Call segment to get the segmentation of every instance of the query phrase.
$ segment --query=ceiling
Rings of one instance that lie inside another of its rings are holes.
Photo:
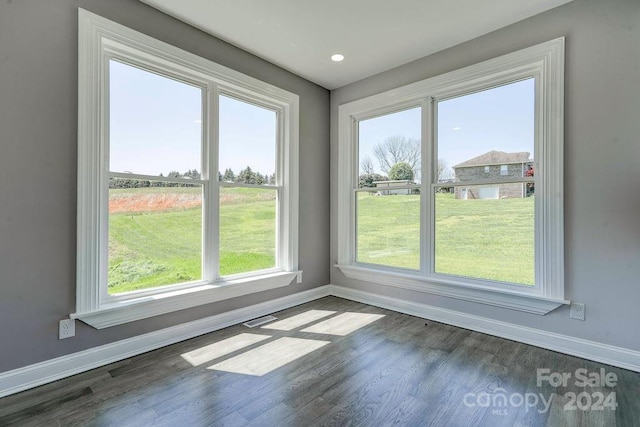
[[[314,0],[140,0],[164,12],[328,89],[334,89],[469,40],[571,1],[565,0]],[[347,58],[341,63],[331,62],[330,55],[341,52]]]

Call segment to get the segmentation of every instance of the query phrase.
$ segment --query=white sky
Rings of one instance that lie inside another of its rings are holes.
[[[199,88],[126,65],[111,60],[110,68],[110,170],[150,175],[167,174],[173,170],[183,173],[191,169],[202,171],[201,158],[202,124],[202,92]],[[445,160],[449,167],[492,150],[509,152],[528,151],[533,157],[535,91],[533,78],[480,92],[438,102],[438,157]],[[231,168],[236,174],[247,166],[263,174],[272,174],[275,170],[276,113],[272,111],[224,96],[220,96],[220,122],[219,171]],[[373,152],[374,147],[389,137],[397,135],[420,140],[420,108],[416,107],[388,115],[361,121],[359,129],[359,159],[370,157],[376,172],[382,173]]]
[[[437,118],[438,157],[445,160],[450,167],[492,150],[508,152],[528,151],[533,158],[534,136],[535,80],[530,79],[503,86],[443,101],[437,103]],[[420,106],[410,109],[362,121],[359,127],[359,157],[361,162],[366,156],[370,157],[377,173],[382,173],[377,160],[373,153],[374,147],[389,137],[397,135],[420,140]]]
[[[166,175],[172,171],[184,172],[195,169],[202,173],[201,155],[202,135],[202,92],[199,88],[111,60],[110,68],[110,171],[129,172],[148,175]],[[249,165],[254,171],[271,175],[275,170],[276,113],[272,111],[227,97],[220,96],[220,125],[219,168],[221,172],[230,167],[236,174]]]

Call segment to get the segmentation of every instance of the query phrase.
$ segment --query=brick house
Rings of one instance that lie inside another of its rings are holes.
[[[526,177],[528,171],[533,168],[533,162],[529,152],[508,153],[494,150],[451,167],[455,175],[455,182],[473,182]],[[460,199],[490,199],[524,197],[531,195],[533,187],[523,183],[508,183],[506,184],[494,184],[461,186],[455,187],[455,198]]]

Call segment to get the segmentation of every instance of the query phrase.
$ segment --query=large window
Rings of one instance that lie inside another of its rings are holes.
[[[542,314],[564,303],[563,274],[562,167],[563,39],[559,39],[480,64],[341,106],[339,113],[340,142],[339,165],[339,266],[348,277]]]
[[[78,251],[77,318],[99,328],[289,284],[301,272],[297,272],[297,96],[188,53],[80,9],[79,90]]]
[[[440,171],[433,189],[435,203],[434,272],[440,274],[531,286],[535,285],[534,224],[534,196],[524,190],[528,182],[533,183],[535,178],[524,174],[534,166],[535,126],[535,78],[529,78],[484,90],[435,101],[434,108],[437,119],[434,123],[435,145]],[[489,172],[485,174],[485,167],[489,167]],[[454,189],[450,193],[443,189]]]
[[[420,108],[414,107],[405,110],[361,120],[358,124],[358,161],[360,169],[357,186],[354,197],[356,206],[356,262],[391,266],[419,270],[420,241],[419,237],[420,225],[420,196],[419,192],[421,139]]]

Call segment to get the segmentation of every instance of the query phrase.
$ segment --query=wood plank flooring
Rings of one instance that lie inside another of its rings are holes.
[[[329,297],[273,314],[279,320],[253,329],[237,325],[11,396],[0,399],[0,426],[321,426],[328,425],[379,426],[640,426],[640,374],[510,341],[334,297]],[[617,377],[616,386],[586,386],[576,383],[576,369],[586,374],[600,373],[601,368]],[[538,385],[537,368],[548,368],[550,373],[571,373],[566,384],[555,387],[547,380]],[[618,406],[614,409],[603,400],[614,392]]]

